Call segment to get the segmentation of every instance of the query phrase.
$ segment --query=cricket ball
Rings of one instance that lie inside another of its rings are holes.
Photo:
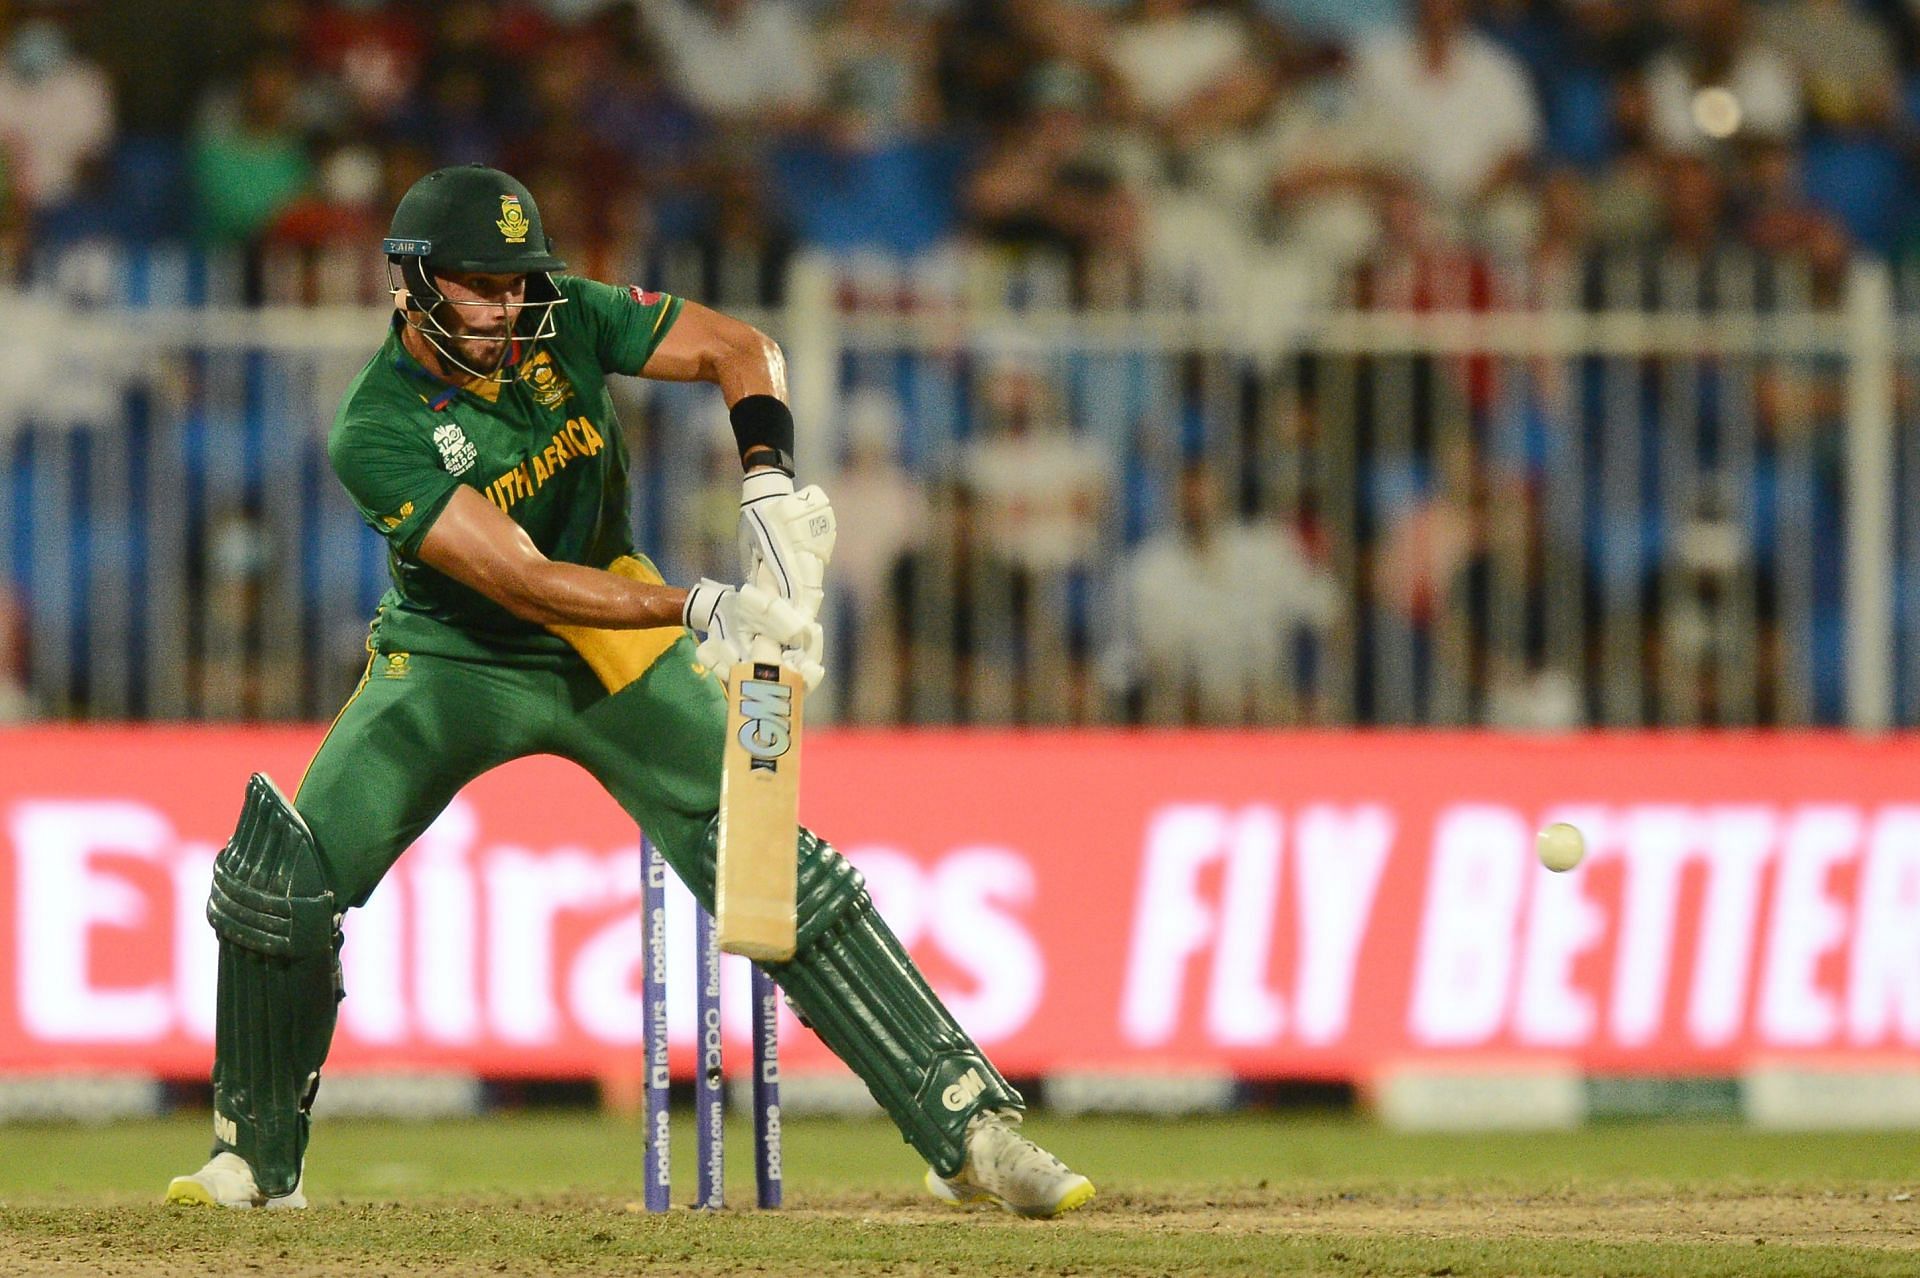
[[[1580,830],[1571,824],[1561,822],[1548,825],[1538,833],[1536,844],[1539,859],[1547,869],[1557,872],[1568,871],[1578,865],[1585,855],[1585,840]]]

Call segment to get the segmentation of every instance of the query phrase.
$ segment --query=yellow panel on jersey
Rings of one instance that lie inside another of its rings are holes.
[[[579,653],[610,693],[618,692],[643,676],[667,650],[687,632],[682,626],[674,625],[642,629],[605,629],[593,627],[551,624],[547,628],[565,640]],[[665,584],[654,565],[638,557],[624,556],[607,565],[606,570],[626,578],[649,584]]]

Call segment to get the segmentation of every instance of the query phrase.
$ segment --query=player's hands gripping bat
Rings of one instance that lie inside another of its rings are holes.
[[[826,494],[815,484],[795,492],[792,478],[780,470],[762,469],[743,478],[740,529],[744,580],[759,582],[800,609],[809,619],[817,616],[822,602],[824,569],[830,561],[836,537],[836,519]],[[763,566],[768,570],[764,579],[759,574]]]
[[[735,666],[749,661],[757,650],[768,654],[766,661],[793,671],[810,691],[824,678],[822,627],[792,604],[753,582],[738,588],[704,578],[690,590],[683,611],[683,624],[704,636],[697,653],[699,660],[726,680]]]

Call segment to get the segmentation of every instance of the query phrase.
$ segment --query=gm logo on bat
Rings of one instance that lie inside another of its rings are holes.
[[[750,757],[752,770],[775,770],[778,760],[789,751],[792,739],[792,687],[778,681],[776,667],[756,665],[755,674],[761,677],[744,681],[741,690],[741,709],[743,720],[738,733],[739,743]]]

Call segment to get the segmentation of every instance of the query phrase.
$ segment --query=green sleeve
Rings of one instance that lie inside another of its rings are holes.
[[[411,439],[365,416],[349,416],[336,426],[328,441],[329,457],[335,471],[366,523],[384,536],[402,556],[413,557],[428,530],[461,482],[444,469],[429,439]]]
[[[568,300],[560,324],[577,323],[590,337],[602,371],[637,375],[675,323],[684,304],[681,298],[668,294],[651,292],[635,286],[614,286],[580,277],[560,276],[555,281]]]

